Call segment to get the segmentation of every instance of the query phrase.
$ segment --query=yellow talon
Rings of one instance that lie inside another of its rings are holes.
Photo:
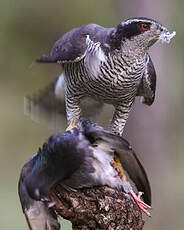
[[[78,125],[75,124],[75,120],[73,119],[72,119],[69,125],[66,130],[67,131],[68,131],[74,128],[78,128]]]
[[[120,158],[117,156],[115,156],[113,161],[111,161],[111,165],[116,169],[119,175],[122,180],[123,181],[127,181],[127,178],[122,166],[121,161],[120,163]]]

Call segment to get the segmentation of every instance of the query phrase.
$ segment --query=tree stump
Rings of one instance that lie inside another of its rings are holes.
[[[142,219],[142,215],[141,211],[130,196],[122,192],[115,189],[110,188],[106,186],[80,189],[76,191],[69,191],[65,189],[59,185],[56,185],[53,189],[50,196],[51,200],[55,202],[55,210],[57,214],[66,219],[71,221],[73,230],[96,230],[100,229],[115,230],[139,230],[143,229],[144,222]]]

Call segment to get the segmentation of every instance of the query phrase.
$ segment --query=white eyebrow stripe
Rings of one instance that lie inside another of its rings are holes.
[[[132,23],[133,22],[140,22],[149,23],[153,23],[149,20],[143,19],[130,19],[126,21],[121,23],[123,25],[127,25]]]

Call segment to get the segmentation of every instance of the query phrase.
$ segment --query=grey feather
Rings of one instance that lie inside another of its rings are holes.
[[[154,101],[155,97],[156,85],[156,72],[152,61],[150,56],[148,54],[148,62],[145,71],[141,80],[141,82],[137,92],[137,96],[141,96],[141,102],[147,105],[152,105]]]

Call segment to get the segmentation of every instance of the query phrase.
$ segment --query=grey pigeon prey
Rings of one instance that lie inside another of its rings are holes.
[[[56,214],[51,207],[55,204],[49,200],[49,194],[53,186],[59,183],[65,188],[72,189],[78,189],[88,187],[107,185],[113,188],[120,189],[131,196],[140,208],[146,215],[151,216],[147,209],[150,209],[151,199],[151,191],[148,179],[144,169],[128,142],[118,135],[113,134],[105,130],[101,127],[86,120],[80,119],[78,127],[51,137],[48,140],[38,152],[25,163],[22,169],[19,181],[19,196],[26,219],[31,230],[57,230],[60,228]],[[133,191],[132,182],[138,190],[138,195]],[[139,198],[143,195],[144,202]]]
[[[100,103],[96,105],[99,108],[104,103],[112,104],[115,109],[111,124],[111,131],[119,135],[123,135],[123,130],[131,108],[134,102],[136,96],[141,96],[141,100],[145,105],[150,105],[154,102],[156,85],[156,76],[155,69],[148,51],[151,46],[158,41],[169,43],[172,38],[176,33],[171,33],[163,26],[158,22],[152,19],[144,18],[131,18],[120,23],[117,27],[111,28],[105,28],[99,25],[94,24],[90,24],[75,28],[63,35],[54,45],[49,55],[44,55],[36,61],[46,63],[59,63],[62,67],[63,71],[54,86],[53,91],[56,99],[59,100],[63,92],[63,84],[65,87],[66,112],[68,124],[71,128],[76,125],[80,118],[82,111],[81,103],[84,98],[91,98]],[[95,111],[95,105],[91,108],[85,110]]]

